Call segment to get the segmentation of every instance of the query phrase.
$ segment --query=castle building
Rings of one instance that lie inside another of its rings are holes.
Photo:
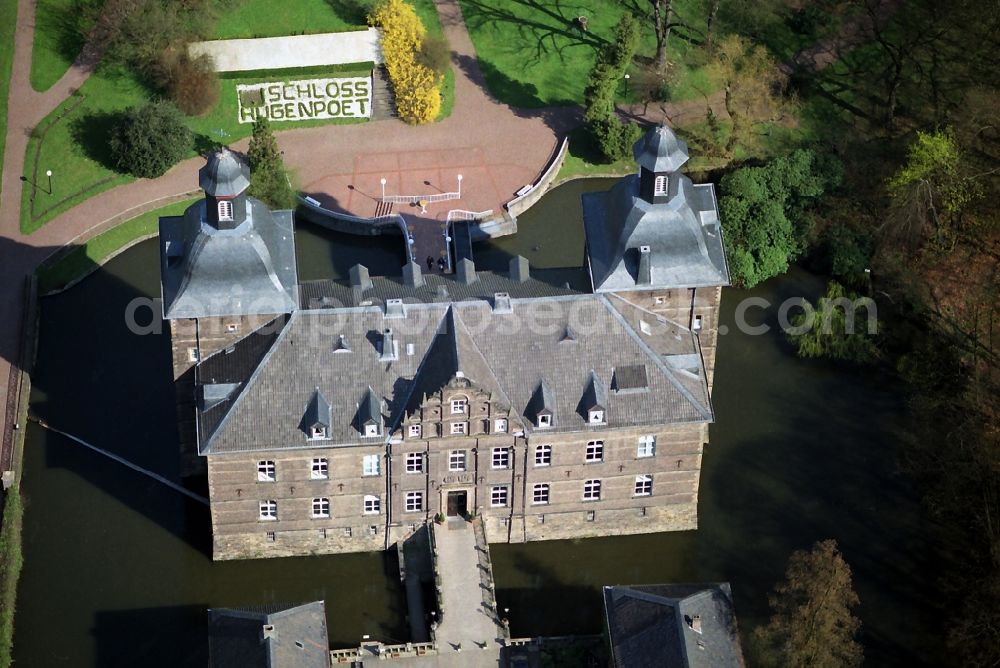
[[[454,276],[422,275],[419,265],[408,263],[400,277],[371,277],[360,264],[352,269],[350,282],[318,281],[296,286],[290,212],[271,212],[245,194],[245,167],[228,151],[212,157],[201,175],[207,197],[180,218],[161,221],[164,315],[170,321],[181,418],[207,467],[216,560],[386,549],[437,516],[482,515],[491,543],[695,529],[701,457],[714,416],[710,399],[719,294],[728,277],[712,186],[695,186],[677,170],[687,158],[685,146],[666,127],[654,129],[635,147],[640,173],[583,202],[593,292],[581,293],[535,279],[523,257],[512,259],[508,273],[478,271],[470,258],[459,261]],[[226,227],[214,217],[228,201],[234,201]]]

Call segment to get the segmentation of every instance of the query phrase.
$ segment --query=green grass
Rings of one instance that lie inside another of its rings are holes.
[[[0,529],[0,668],[8,668],[12,662],[12,655],[15,605],[16,601],[17,585],[23,564],[22,543],[23,507],[19,487],[17,483],[5,492],[2,525]]]
[[[570,134],[568,151],[563,164],[557,176],[557,181],[567,180],[572,178],[590,176],[616,176],[630,173],[636,170],[635,161],[630,157],[613,162],[603,162],[603,158],[586,129],[581,127],[574,130]]]
[[[39,294],[43,295],[63,287],[85,276],[122,249],[137,240],[157,233],[158,221],[161,216],[180,216],[186,208],[199,199],[199,197],[175,203],[140,215],[94,237],[82,245],[76,246],[50,263],[46,263],[37,270]]]
[[[585,84],[599,49],[613,38],[614,27],[625,9],[622,4],[605,0],[581,0],[565,6],[560,0],[539,0],[535,2],[520,0],[459,0],[489,88],[498,99],[515,106],[531,108],[552,105],[582,105]],[[694,86],[709,83],[701,68],[691,66],[689,55],[693,47],[675,31],[668,44],[671,60],[677,65],[679,85],[671,93],[671,100],[681,100],[700,95]],[[643,27],[638,57],[648,59],[655,54],[655,37],[646,17],[640,16]],[[675,0],[674,9],[687,19],[704,15],[697,0]],[[577,15],[587,15],[589,31],[583,32],[574,23]],[[688,73],[696,70],[695,79],[688,83]]]
[[[272,0],[243,0],[222,9],[214,33],[214,39],[249,38],[350,31],[366,28],[365,12],[354,9],[357,5],[352,2],[324,0],[284,0],[278,5]]]
[[[2,170],[7,122],[7,105],[14,49],[14,31],[16,23],[17,5],[17,0],[0,0],[0,176],[2,176]]]
[[[37,91],[45,91],[58,81],[69,68],[82,47],[83,42],[67,24],[67,18],[77,0],[38,0],[36,11],[36,19],[31,68],[31,85]]]

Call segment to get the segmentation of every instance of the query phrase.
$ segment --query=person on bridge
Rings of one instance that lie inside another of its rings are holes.
[[[442,257],[437,260],[437,263],[439,271],[443,272],[446,270],[447,264],[444,258]]]
[[[428,255],[426,259],[426,262],[428,271],[432,271],[433,269],[434,261],[432,256]]]

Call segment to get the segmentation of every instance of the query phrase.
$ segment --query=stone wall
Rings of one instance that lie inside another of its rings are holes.
[[[508,202],[505,206],[509,214],[515,218],[531,208],[548,190],[550,186],[556,178],[565,160],[568,150],[568,138],[565,138],[553,159],[530,191],[524,195],[515,198]]]

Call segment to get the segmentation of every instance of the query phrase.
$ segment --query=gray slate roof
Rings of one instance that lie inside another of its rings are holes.
[[[524,428],[535,429],[528,405],[544,377],[554,421],[553,432],[689,422],[705,422],[713,419],[697,338],[691,331],[613,297],[585,295],[512,301],[511,313],[496,313],[487,300],[441,304],[407,304],[404,317],[385,320],[382,308],[374,307],[295,311],[254,370],[247,370],[237,395],[224,403],[226,413],[220,418],[216,407],[212,423],[199,419],[199,449],[205,454],[314,446],[298,427],[307,404],[318,387],[331,409],[330,445],[371,444],[358,427],[359,410],[371,391],[385,404],[386,434],[393,432],[424,395],[435,392],[458,372],[512,408],[514,415],[527,417]],[[606,427],[591,427],[578,409],[593,371],[604,383],[615,376],[616,367],[631,367],[644,366],[649,388],[644,392],[607,392]],[[399,351],[397,359],[387,362],[378,361],[382,332],[391,325]],[[684,354],[700,360],[693,373],[678,368],[669,361]],[[350,344],[350,352],[336,352],[342,335]],[[563,338],[570,323],[576,339]],[[221,352],[200,364],[211,365]],[[235,345],[235,355],[247,339]]]
[[[247,220],[233,230],[220,230],[207,223],[204,200],[191,205],[181,217],[165,217],[160,219],[161,288],[164,319],[217,316],[289,313],[298,306],[298,294],[292,211],[271,211],[261,201],[247,197]]]
[[[282,610],[208,609],[208,621],[210,668],[330,668],[329,646],[324,601],[318,601]]]
[[[637,163],[648,170],[657,173],[665,173],[677,171],[688,159],[688,148],[686,143],[679,139],[666,125],[659,125],[647,131],[645,135],[633,146],[633,154]]]
[[[728,583],[713,584],[681,584],[604,587],[604,599],[607,625],[612,649],[613,663],[616,668],[741,668],[745,665],[740,644],[731,590]]]
[[[721,227],[712,184],[695,185],[685,176],[681,175],[677,194],[669,202],[653,204],[639,197],[639,175],[627,176],[608,192],[583,194],[583,210],[591,277],[595,292],[620,291],[639,289],[700,287],[728,285],[730,280],[724,251]],[[639,256],[642,245],[650,248],[650,283],[639,283]]]
[[[199,171],[199,186],[209,195],[220,197],[234,197],[247,189],[250,184],[250,170],[248,164],[238,156],[227,149],[223,148],[209,156],[206,164]]]

